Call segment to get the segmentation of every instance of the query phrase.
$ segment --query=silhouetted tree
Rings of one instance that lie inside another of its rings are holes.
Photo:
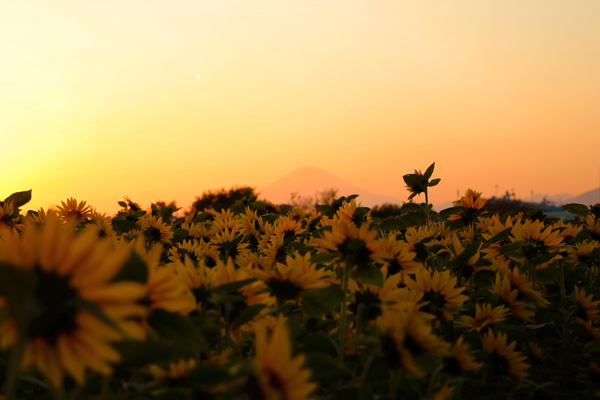
[[[401,205],[388,203],[385,203],[380,205],[376,205],[371,208],[371,216],[374,218],[378,218],[383,219],[387,218],[401,215]]]
[[[258,198],[253,187],[246,186],[239,187],[235,187],[227,190],[223,188],[216,191],[205,191],[200,197],[196,197],[195,201],[191,206],[197,210],[201,211],[207,208],[212,208],[218,211],[222,209],[227,209],[238,201],[240,201],[245,204],[249,204],[252,202],[257,201]]]
[[[294,208],[302,208],[306,210],[310,210],[317,205],[330,205],[336,200],[337,196],[338,190],[334,188],[327,188],[317,192],[313,195],[303,196],[300,195],[296,192],[291,193],[290,205]]]

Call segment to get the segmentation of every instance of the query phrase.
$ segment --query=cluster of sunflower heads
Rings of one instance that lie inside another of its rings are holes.
[[[600,226],[596,206],[568,205],[563,208],[576,218],[563,220],[532,213],[501,215],[487,213],[482,193],[469,190],[449,209],[432,214],[428,223],[422,206],[409,201],[400,208],[401,214],[381,221],[351,195],[309,210],[295,209],[285,212],[266,202],[240,203],[229,209],[193,209],[180,213],[175,205],[155,204],[146,209],[127,197],[119,203],[121,209],[113,218],[98,213],[85,202],[69,199],[55,210],[40,210],[22,215],[18,209],[28,200],[27,193],[13,195],[0,204],[5,224],[0,230],[0,372],[3,395],[9,399],[83,398],[154,399],[191,398],[238,399],[379,398],[383,399],[518,398],[537,396],[589,398],[600,389]],[[435,185],[433,166],[404,178],[417,191]]]

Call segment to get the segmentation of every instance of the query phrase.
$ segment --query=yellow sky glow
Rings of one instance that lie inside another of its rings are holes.
[[[531,192],[579,194],[599,186],[600,111],[600,1],[565,2],[561,0],[501,1],[347,1],[176,1],[25,1],[0,3],[0,96],[0,199],[15,191],[33,189],[33,199],[26,209],[46,208],[70,197],[86,200],[102,212],[113,213],[124,195],[147,206],[155,200],[176,201],[185,208],[204,190],[239,185],[264,186],[301,166],[318,166],[369,191],[407,199],[402,175],[436,162],[436,177],[443,178],[430,197],[435,204],[451,200],[470,187],[489,196],[514,188],[518,197],[527,198]]]

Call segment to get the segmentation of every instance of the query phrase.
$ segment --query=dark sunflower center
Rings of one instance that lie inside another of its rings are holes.
[[[68,212],[67,216],[69,219],[72,218],[77,220],[81,219],[82,215],[83,214],[79,211],[77,210],[72,210]]]
[[[369,249],[364,241],[360,239],[351,238],[345,240],[338,248],[340,252],[346,260],[350,260],[351,264],[349,267],[356,265],[362,266],[366,265],[370,263],[370,259],[371,253]]]
[[[381,301],[377,295],[368,289],[362,292],[360,291],[356,292],[355,297],[355,303],[350,304],[349,308],[352,313],[357,313],[362,304],[362,314],[363,319],[367,321],[375,319],[379,315],[381,314]]]
[[[266,371],[268,375],[269,379],[269,383],[270,387],[274,389],[281,394],[281,399],[284,400],[288,398],[283,381],[282,380],[277,373],[269,369],[269,370]]]
[[[154,241],[160,241],[161,239],[161,230],[155,227],[150,227],[144,231],[144,234],[149,240]]]
[[[267,286],[268,286],[272,293],[280,302],[294,299],[300,294],[301,288],[297,286],[288,280],[281,280],[272,278],[267,282]]]
[[[493,371],[496,376],[505,375],[509,373],[510,366],[506,358],[502,356],[495,351],[492,354],[492,365]]]
[[[403,346],[407,349],[413,354],[416,355],[420,355],[425,353],[425,350],[421,346],[410,334],[406,334],[403,342]]]
[[[42,337],[54,345],[60,334],[72,332],[76,326],[75,318],[77,310],[74,302],[77,298],[77,292],[70,287],[66,279],[53,274],[48,274],[42,271],[38,268],[36,271],[39,277],[39,282],[34,292],[35,304],[34,316],[30,324],[29,333],[29,338]]]

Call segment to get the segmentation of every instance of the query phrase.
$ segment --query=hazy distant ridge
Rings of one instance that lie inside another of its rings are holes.
[[[323,190],[333,188],[338,190],[338,196],[344,196],[355,194],[359,194],[357,201],[364,206],[370,207],[386,203],[401,204],[405,199],[398,198],[390,196],[384,196],[370,192],[351,184],[332,174],[320,168],[314,167],[302,167],[293,171],[274,182],[264,187],[258,189],[259,197],[267,199],[277,204],[289,203],[291,198],[291,194],[295,192],[302,196],[311,196]]]

